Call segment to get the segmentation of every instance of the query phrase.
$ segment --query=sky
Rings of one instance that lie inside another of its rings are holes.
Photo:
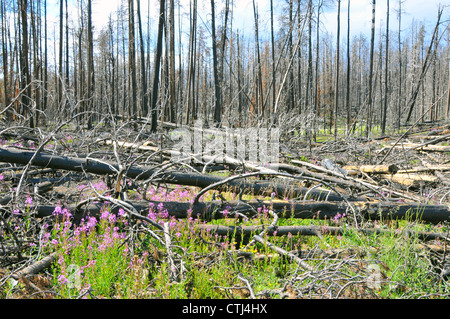
[[[407,32],[413,20],[425,23],[427,32],[431,33],[435,25],[439,4],[445,4],[446,0],[403,0],[402,7],[402,29]],[[371,25],[371,0],[350,0],[351,12],[350,23],[351,37],[363,33],[369,37]],[[233,29],[243,31],[247,30],[253,34],[254,21],[252,0],[234,0],[234,12]],[[119,5],[124,0],[93,0],[93,20],[97,30],[107,23],[109,14],[116,11]],[[337,1],[327,0],[330,4],[321,15],[322,31],[326,30],[336,36],[337,22]],[[260,37],[270,37],[270,0],[255,0],[259,11]],[[147,7],[150,2],[151,29],[156,30],[157,26],[157,15],[159,11],[159,1],[153,0],[141,0],[141,7],[143,11],[143,20],[145,21]],[[385,29],[387,0],[376,0],[376,35],[381,28]],[[210,10],[210,0],[198,0],[200,16],[198,24],[208,24]],[[398,0],[390,0],[390,30],[398,32]],[[341,0],[341,39],[345,39],[347,35],[347,12],[348,0]],[[273,0],[276,16],[287,6],[288,0]],[[58,16],[59,0],[48,0],[48,10]],[[182,6],[182,12],[189,13],[189,6],[190,0],[175,0],[180,2]],[[450,6],[446,6],[442,20],[449,19]],[[225,0],[216,0],[216,15],[219,11]],[[70,13],[75,19],[79,15],[73,5]],[[184,32],[188,30],[186,25]],[[76,3],[73,0],[68,2]]]
[[[436,23],[439,5],[443,5],[447,1],[439,0],[403,0],[402,5],[402,32],[408,33],[408,29],[414,19],[417,22],[424,22],[427,31],[431,34]],[[372,5],[370,0],[350,0],[350,23],[351,37],[362,33],[370,36],[371,25]],[[382,1],[376,0],[376,33],[379,33],[380,27],[384,30],[386,26],[387,4],[387,0]],[[398,18],[399,0],[389,0],[389,29],[398,33]],[[331,9],[324,13],[325,23],[328,31],[336,35],[337,25],[337,4]],[[347,33],[348,1],[341,1],[341,37],[346,37]],[[447,7],[444,11],[442,18],[448,20],[450,7]]]

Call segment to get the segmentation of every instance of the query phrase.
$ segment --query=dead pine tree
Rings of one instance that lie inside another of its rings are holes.
[[[214,107],[214,122],[216,127],[219,127],[221,124],[221,112],[222,114],[221,105],[221,90],[218,72],[218,63],[217,50],[216,39],[215,16],[215,5],[214,0],[211,0],[211,19],[212,41],[213,60],[214,84],[214,90],[215,94]]]
[[[375,27],[375,18],[376,4],[376,0],[372,0],[372,9],[371,32],[370,55],[369,75],[368,92],[368,102],[367,110],[366,125],[365,136],[368,137],[371,130],[372,124],[373,97],[372,99],[373,92],[373,75],[374,53],[374,49]]]
[[[388,77],[389,73],[389,18],[389,0],[387,0],[386,26],[385,52],[385,87],[384,100],[382,118],[381,127],[381,131],[382,137],[385,133],[386,127],[387,110],[389,91]]]
[[[189,38],[188,59],[187,86],[186,99],[186,106],[185,123],[189,124],[193,115],[195,88],[196,61],[195,54],[196,56],[197,38],[197,0],[191,0],[190,7],[190,34]]]
[[[176,115],[175,108],[176,104],[175,69],[175,24],[174,19],[175,21],[174,6],[175,8],[174,0],[169,0],[169,17],[168,21],[169,31],[169,113],[171,122],[176,123]]]
[[[139,39],[140,59],[141,93],[141,111],[144,116],[148,116],[148,104],[147,83],[147,78],[145,68],[146,61],[145,58],[144,45],[142,27],[141,11],[140,4],[139,0],[137,2],[137,9],[138,27]]]
[[[60,7],[59,36],[59,58],[58,73],[59,79],[57,80],[58,86],[57,85],[58,91],[58,104],[62,109],[62,105],[63,93],[62,95],[63,87],[62,89],[63,81],[63,40],[64,12],[64,1],[60,0]]]
[[[87,24],[88,42],[88,54],[87,77],[87,108],[89,112],[92,112],[94,103],[93,103],[95,84],[94,68],[93,47],[92,10],[92,0],[88,0],[88,12],[87,18],[88,26]],[[92,115],[88,115],[88,119],[87,126],[88,130],[92,129]]]
[[[335,91],[335,95],[334,116],[334,139],[337,140],[338,122],[338,114],[339,92],[339,78],[340,56],[340,12],[341,0],[337,0],[338,4],[337,23],[337,39],[336,60],[336,72]]]
[[[151,104],[151,130],[154,134],[157,130],[157,123],[158,115],[157,111],[158,89],[159,85],[160,65],[162,53],[162,46],[164,26],[165,14],[165,0],[160,0],[160,10],[159,15],[157,43],[155,54],[154,63],[154,75],[152,87]]]
[[[351,114],[350,95],[351,87],[350,89],[351,72],[351,68],[350,47],[350,0],[348,0],[347,23],[347,64],[346,85],[346,100],[347,122],[347,132],[351,131],[350,130],[351,120]]]
[[[432,60],[433,56],[433,47],[438,45],[438,41],[435,40],[438,36],[438,30],[443,10],[441,7],[438,11],[438,16],[435,28],[434,29],[430,44],[427,51],[422,67],[420,75],[412,95],[409,100],[407,107],[408,111],[406,121],[407,124],[410,120],[417,98],[420,88],[422,85]]]
[[[28,110],[29,114],[29,122],[30,128],[34,128],[33,111],[31,108],[31,103],[30,99],[31,95],[31,90],[30,86],[31,82],[30,77],[28,57],[29,52],[28,47],[28,0],[20,0],[20,17],[22,29],[22,47],[20,53],[20,59],[21,77],[20,86],[23,93],[21,96],[21,102],[24,115]]]
[[[128,55],[129,59],[128,63],[129,71],[130,90],[129,95],[130,102],[129,109],[129,114],[133,119],[136,126],[137,122],[137,89],[136,66],[135,38],[134,13],[134,0],[129,0],[128,2],[129,18],[128,16],[129,28],[129,39],[128,46],[129,50]]]
[[[256,49],[255,47],[256,53],[257,74],[257,78],[256,85],[257,85],[256,92],[256,99],[257,115],[262,118],[264,114],[263,95],[263,91],[261,63],[261,57],[259,43],[259,26],[258,19],[259,21],[258,13],[258,9],[256,5],[254,0],[253,1],[253,8],[255,24],[255,41]]]

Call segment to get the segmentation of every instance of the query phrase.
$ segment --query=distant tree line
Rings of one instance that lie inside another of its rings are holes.
[[[262,31],[258,4],[252,1],[253,30],[239,30],[234,25],[235,3],[229,0],[211,0],[202,4],[210,13],[200,21],[198,0],[191,0],[187,9],[174,0],[148,0],[147,6],[159,15],[156,21],[142,11],[142,2],[132,0],[124,1],[109,17],[108,23],[99,30],[93,30],[92,0],[59,0],[59,21],[57,26],[50,25],[48,19],[48,5],[46,0],[0,0],[2,74],[0,78],[2,113],[10,121],[24,121],[32,128],[57,119],[67,119],[76,115],[76,122],[88,128],[109,117],[124,120],[148,119],[151,130],[156,132],[161,122],[192,124],[199,119],[212,126],[242,127],[252,125],[277,125],[282,117],[304,116],[310,119],[307,133],[325,130],[336,133],[343,128],[348,132],[363,132],[367,135],[375,130],[383,135],[389,129],[398,129],[406,123],[448,119],[450,108],[450,48],[450,30],[443,14],[445,7],[438,9],[434,29],[427,29],[424,22],[415,20],[408,26],[402,24],[403,0],[386,0],[387,12],[376,12],[375,0],[366,10],[372,10],[373,19],[370,39],[362,34],[350,38],[351,20],[341,21],[341,4],[346,1],[349,14],[352,8],[350,0],[298,0],[270,1],[270,20]],[[323,11],[336,9],[337,37],[328,32],[322,22]],[[384,25],[376,29],[375,15],[383,16]],[[77,7],[77,15],[69,15],[68,4]],[[347,35],[340,31],[346,26]],[[153,21],[158,29],[152,30]]]

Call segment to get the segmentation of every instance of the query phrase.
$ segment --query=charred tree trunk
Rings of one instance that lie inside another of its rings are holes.
[[[7,26],[5,12],[5,4],[4,0],[0,1],[0,8],[2,28],[2,56],[3,74],[3,78],[4,100],[4,106],[8,106],[11,100],[9,82],[9,76],[8,59],[7,36]]]
[[[372,11],[371,30],[371,34],[370,57],[369,74],[368,93],[368,101],[366,123],[366,127],[365,134],[367,138],[371,130],[372,124],[372,120],[373,98],[372,96],[373,92],[373,75],[374,53],[374,49],[375,27],[375,12],[376,0],[372,0]]]
[[[141,111],[144,117],[148,115],[148,103],[147,84],[147,80],[145,66],[145,57],[143,37],[142,27],[141,14],[140,4],[140,0],[138,0],[137,3],[138,30],[139,34],[140,52],[140,58],[141,92]]]
[[[94,103],[93,103],[95,83],[94,69],[93,48],[93,42],[92,9],[92,0],[88,0],[88,13],[87,20],[88,46],[87,81],[87,110],[90,112],[94,112],[93,107]],[[92,129],[92,116],[90,113],[87,120],[87,126],[89,130]]]
[[[129,108],[129,114],[133,119],[135,124],[137,117],[137,89],[136,66],[135,38],[134,7],[134,0],[129,0],[128,3],[129,16],[128,17],[128,29],[129,33],[128,46],[129,51],[128,54],[129,62],[128,60],[129,74],[130,86],[129,99],[130,103]]]
[[[169,3],[169,108],[170,120],[172,123],[176,123],[176,114],[175,109],[176,101],[175,64],[175,16],[174,9],[175,11],[174,5],[175,6],[174,0],[170,0]]]
[[[21,96],[21,103],[23,108],[24,114],[29,113],[29,124],[30,128],[34,128],[34,121],[33,110],[31,107],[31,103],[30,99],[31,95],[31,84],[29,68],[28,56],[29,52],[28,41],[28,0],[20,0],[20,9],[22,32],[22,46],[20,54],[21,76],[21,89],[23,93]]]
[[[410,122],[411,117],[417,98],[420,88],[422,85],[426,74],[429,68],[430,61],[433,57],[433,45],[437,46],[438,42],[436,39],[438,35],[438,29],[443,10],[439,8],[437,21],[427,53],[422,68],[420,76],[412,95],[408,103],[407,109],[409,109],[407,114],[406,123]]]
[[[346,85],[346,99],[347,121],[347,132],[351,131],[350,130],[351,122],[351,112],[350,95],[351,87],[350,89],[351,69],[350,48],[350,0],[348,0],[348,6],[347,33],[347,64]]]
[[[157,123],[158,117],[157,106],[158,94],[160,71],[160,67],[162,52],[162,45],[164,28],[165,14],[165,0],[160,0],[160,7],[158,27],[158,31],[157,44],[154,61],[154,75],[152,87],[151,106],[151,131],[156,133],[157,129]]]
[[[334,114],[334,137],[336,141],[337,139],[338,121],[338,114],[339,92],[339,84],[340,62],[340,12],[341,0],[338,0],[337,26],[337,39],[336,60],[336,71],[335,92]]]
[[[215,100],[214,107],[214,122],[216,127],[220,127],[221,123],[222,108],[221,101],[221,90],[219,77],[218,70],[218,64],[217,49],[216,38],[215,15],[215,5],[214,0],[211,0],[211,10],[212,46],[213,55],[214,83]]]
[[[389,76],[388,78],[389,72],[389,0],[387,0],[387,4],[386,25],[386,37],[385,42],[386,40],[385,49],[385,83],[384,104],[383,115],[382,119],[381,128],[382,132],[381,133],[383,137],[384,135],[386,130],[387,108],[388,103],[389,87],[388,82]]]

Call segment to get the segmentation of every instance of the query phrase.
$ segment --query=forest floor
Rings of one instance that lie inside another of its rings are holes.
[[[35,134],[25,130],[3,129],[0,144],[0,299],[97,298],[276,298],[359,298],[448,298],[450,266],[448,254],[450,208],[450,123],[424,124],[379,138],[341,137],[336,141],[332,135],[318,134],[315,142],[296,132],[281,132],[279,166],[259,166],[254,163],[218,162],[216,158],[185,162],[173,160],[173,141],[168,127],[164,133],[153,134],[124,125],[113,128],[99,125],[89,132],[70,124],[62,126],[49,126]]]

